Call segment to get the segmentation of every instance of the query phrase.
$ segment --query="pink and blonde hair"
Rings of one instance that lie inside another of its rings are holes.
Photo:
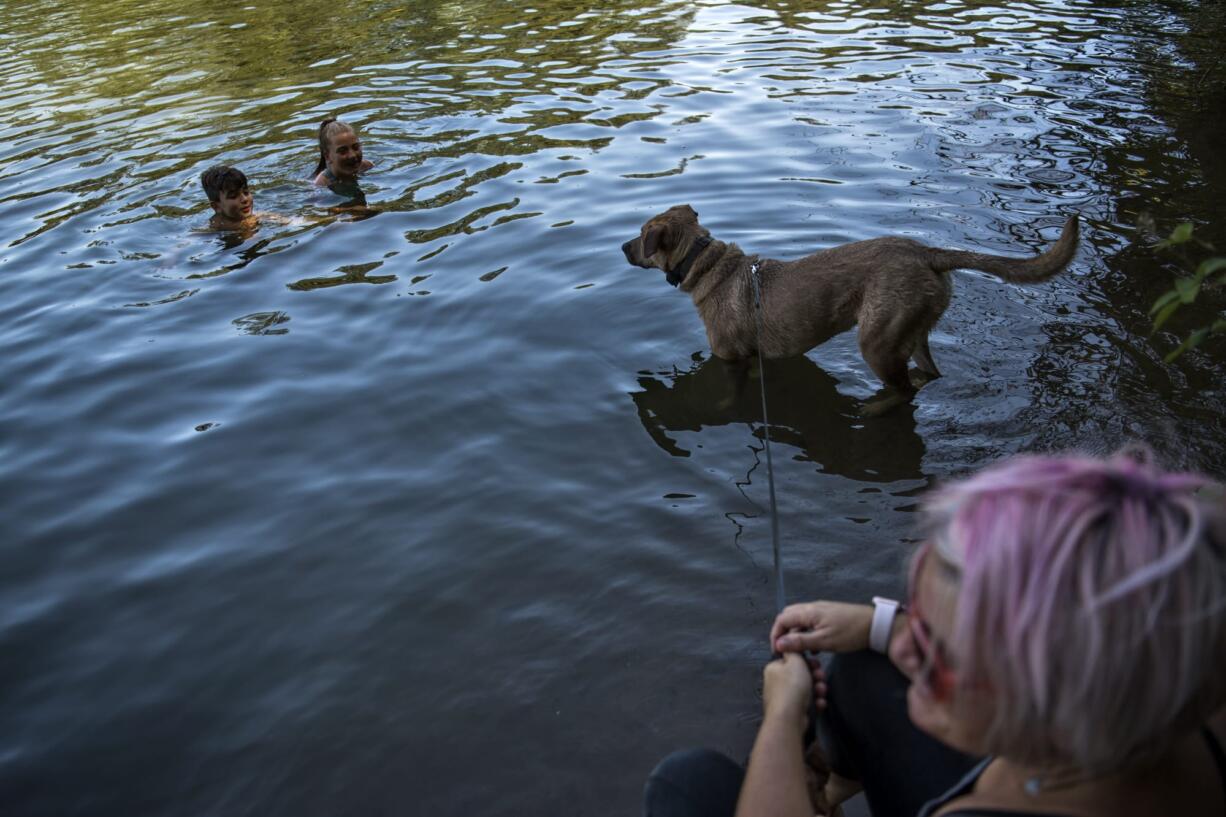
[[[1226,510],[1221,487],[1198,475],[1165,472],[1134,453],[1104,460],[1082,456],[1026,456],[1014,458],[940,491],[925,506],[934,551],[957,582],[956,623],[949,643],[962,681],[990,694],[995,713],[985,738],[988,752],[1040,767],[1070,764],[1091,772],[1110,771],[1153,761],[1176,740],[1202,724],[1226,699]]]

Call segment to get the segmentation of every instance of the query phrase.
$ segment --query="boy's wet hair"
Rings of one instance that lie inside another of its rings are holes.
[[[332,138],[336,134],[344,132],[355,132],[351,126],[335,118],[325,118],[319,125],[319,137],[320,157],[314,172],[311,176],[316,176],[327,167],[326,159]]]
[[[219,165],[210,168],[203,172],[200,178],[203,189],[211,202],[219,202],[223,192],[229,194],[237,193],[248,186],[248,180],[244,173],[236,168],[223,165]]]

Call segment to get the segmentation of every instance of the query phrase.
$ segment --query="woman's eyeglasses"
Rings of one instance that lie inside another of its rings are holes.
[[[949,665],[945,650],[932,633],[931,627],[923,617],[916,603],[916,586],[918,577],[931,546],[926,543],[913,561],[909,583],[908,602],[900,607],[908,616],[909,632],[915,654],[921,659],[922,669],[919,677],[937,698],[947,697],[958,684],[958,675]]]

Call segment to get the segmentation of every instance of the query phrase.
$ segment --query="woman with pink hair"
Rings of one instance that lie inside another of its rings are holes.
[[[871,606],[822,601],[789,606],[774,621],[770,643],[783,656],[764,669],[764,717],[745,773],[724,756],[700,750],[669,756],[653,773],[646,790],[648,814],[811,816],[815,812],[806,783],[803,739],[811,695],[822,712],[821,739],[833,772],[823,794],[832,807],[862,787],[874,817],[969,817],[1022,815],[1223,817],[1226,810],[1226,513],[1222,489],[1199,476],[1165,471],[1123,454],[1108,460],[1077,456],[1016,457],[939,491],[925,503],[926,537],[911,560],[907,603],[879,599]],[[804,651],[837,653],[825,670],[804,657]]]

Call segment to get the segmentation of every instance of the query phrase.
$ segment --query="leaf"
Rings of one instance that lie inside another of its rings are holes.
[[[1178,290],[1170,290],[1158,298],[1150,308],[1149,314],[1152,315],[1170,303],[1179,299],[1180,296]]]
[[[1177,226],[1172,232],[1167,241],[1171,244],[1179,244],[1187,242],[1191,239],[1193,231],[1193,225],[1188,221]]]
[[[1210,333],[1210,328],[1206,327],[1196,331],[1190,335],[1174,350],[1165,357],[1164,361],[1168,363],[1172,362],[1189,349],[1193,348],[1201,343]]]
[[[1153,331],[1155,332],[1161,328],[1171,316],[1181,305],[1181,301],[1175,300],[1165,306],[1154,319]]]
[[[1212,257],[1201,262],[1197,269],[1196,277],[1202,281],[1207,277],[1218,271],[1226,268],[1226,257]]]
[[[1198,293],[1200,287],[1201,281],[1195,278],[1182,278],[1176,280],[1175,287],[1179,294],[1180,299],[1183,303],[1188,304],[1192,303],[1195,299]]]

